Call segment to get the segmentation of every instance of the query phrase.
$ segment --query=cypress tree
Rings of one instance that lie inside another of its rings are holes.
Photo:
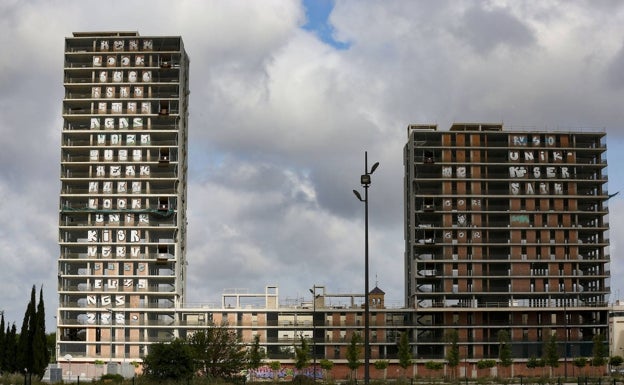
[[[406,331],[401,334],[400,339],[398,343],[398,353],[399,365],[403,370],[403,376],[406,376],[406,371],[412,363],[412,354],[411,349],[409,343],[409,339],[408,332]]]
[[[45,329],[45,313],[42,288],[40,289],[39,301],[34,319],[34,328],[31,332],[33,336],[33,363],[32,372],[40,376],[38,377],[43,377],[50,358],[50,353],[47,347],[47,343]]]
[[[17,339],[16,326],[13,322],[11,329],[7,328],[6,338],[5,363],[8,373],[16,373],[19,367],[18,363],[17,354]]]
[[[5,324],[4,316],[4,312],[2,312],[2,315],[0,321],[0,372],[5,372],[6,370],[5,362],[6,350]]]
[[[36,295],[35,286],[33,285],[31,293],[31,298],[24,316],[18,342],[17,351],[17,355],[18,359],[17,362],[20,371],[29,370],[27,371],[33,373],[33,355],[34,357],[33,348],[33,341],[34,331],[36,327]]]

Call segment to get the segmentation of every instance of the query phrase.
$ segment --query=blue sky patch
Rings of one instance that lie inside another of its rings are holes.
[[[312,32],[323,42],[339,50],[344,50],[349,48],[350,44],[346,42],[341,42],[334,39],[334,28],[329,22],[329,17],[334,6],[334,0],[302,0],[306,11],[307,23],[301,27],[305,30]]]

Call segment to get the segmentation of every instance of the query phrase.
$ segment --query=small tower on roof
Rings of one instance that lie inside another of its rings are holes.
[[[385,296],[385,292],[382,290],[377,286],[375,286],[369,293],[369,307],[372,308],[382,309],[385,308],[384,300]]]

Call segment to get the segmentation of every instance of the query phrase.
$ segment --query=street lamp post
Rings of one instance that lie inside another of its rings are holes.
[[[368,233],[368,189],[371,183],[371,176],[379,165],[379,162],[374,163],[369,172],[368,168],[367,157],[367,152],[365,152],[365,173],[361,175],[361,183],[364,188],[364,199],[357,190],[353,190],[353,192],[358,199],[365,204],[365,288],[364,327],[364,384],[368,385],[370,377],[370,370],[369,366],[370,358],[369,323],[369,268],[368,264],[369,256]]]
[[[564,378],[567,379],[568,354],[568,345],[569,341],[568,332],[568,325],[567,302],[567,293],[564,286],[563,294],[564,293],[563,303],[564,307],[564,313],[565,337],[564,368]]]
[[[313,309],[312,328],[313,326],[312,342],[313,348],[312,346],[313,364],[313,378],[316,382],[316,346],[315,342],[316,340],[315,336],[316,332],[315,322],[316,306],[316,298],[317,300],[318,296],[316,293],[316,285],[314,285],[312,289],[309,289],[313,296]]]
[[[465,370],[464,376],[467,384],[468,380],[468,345],[465,345],[464,348],[465,348],[464,361],[464,372]]]

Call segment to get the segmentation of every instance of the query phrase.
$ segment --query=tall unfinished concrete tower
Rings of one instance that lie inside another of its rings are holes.
[[[542,357],[543,343],[555,335],[562,358],[592,356],[593,337],[598,334],[607,335],[609,280],[606,132],[593,130],[547,131],[504,130],[502,124],[454,124],[449,130],[441,131],[434,125],[414,125],[408,127],[408,140],[404,151],[405,173],[405,258],[406,306],[414,308],[416,353],[418,357],[443,358],[446,350],[445,333],[457,331],[462,355],[472,358],[497,357],[500,346],[499,334],[502,330],[509,336],[514,358]]]
[[[128,362],[140,360],[151,343],[177,335],[177,309],[184,302],[186,279],[186,228],[188,104],[189,61],[180,36],[141,36],[136,32],[88,32],[75,34],[65,39],[63,120],[61,154],[61,186],[59,212],[59,236],[60,252],[58,266],[57,356],[61,362]]]

